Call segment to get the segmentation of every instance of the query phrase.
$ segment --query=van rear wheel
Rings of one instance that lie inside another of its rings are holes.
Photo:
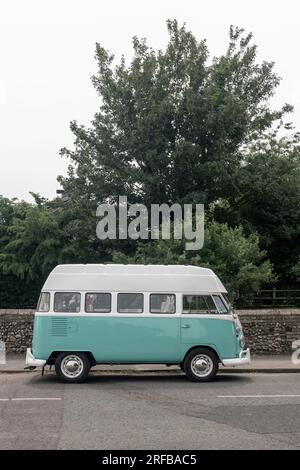
[[[204,382],[209,381],[214,379],[218,371],[219,363],[218,359],[215,353],[209,349],[203,348],[198,348],[191,351],[186,357],[184,361],[184,370],[187,376],[191,381]]]
[[[87,377],[91,366],[88,357],[83,353],[69,353],[60,353],[57,357],[55,361],[55,370],[57,375],[62,382],[69,383],[80,383],[84,381]]]

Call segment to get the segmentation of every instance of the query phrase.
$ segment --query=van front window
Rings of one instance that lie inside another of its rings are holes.
[[[227,303],[228,309],[229,311],[233,311],[234,309],[234,308],[232,304],[228,298],[226,294],[222,293],[222,297],[225,301],[226,305]]]
[[[228,309],[227,307],[220,296],[218,295],[213,295],[213,298],[216,305],[218,309],[219,313],[224,314],[228,313]]]
[[[206,314],[211,313],[218,314],[217,308],[211,296],[209,295],[183,295],[183,313],[192,314]]]

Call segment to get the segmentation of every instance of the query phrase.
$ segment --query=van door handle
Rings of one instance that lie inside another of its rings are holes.
[[[190,325],[188,324],[184,324],[180,326],[182,327],[180,328],[186,328],[184,329],[189,328],[190,328]]]

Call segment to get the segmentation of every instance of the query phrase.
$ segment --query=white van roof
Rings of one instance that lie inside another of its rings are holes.
[[[195,266],[173,265],[134,265],[112,264],[68,264],[55,267],[44,284],[43,291],[65,291],[110,292],[114,291],[121,292],[188,292],[192,293],[203,292],[209,293],[212,292],[227,292],[223,284],[214,272],[210,269]]]

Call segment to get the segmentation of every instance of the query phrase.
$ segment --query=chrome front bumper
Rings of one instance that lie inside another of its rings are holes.
[[[250,349],[248,348],[245,350],[241,351],[238,358],[228,359],[226,359],[222,360],[222,364],[227,367],[239,366],[240,365],[249,364],[251,361],[250,353]]]
[[[30,348],[28,348],[26,354],[26,358],[25,362],[27,366],[32,367],[42,367],[46,364],[46,360],[40,359],[36,359],[33,355]]]

